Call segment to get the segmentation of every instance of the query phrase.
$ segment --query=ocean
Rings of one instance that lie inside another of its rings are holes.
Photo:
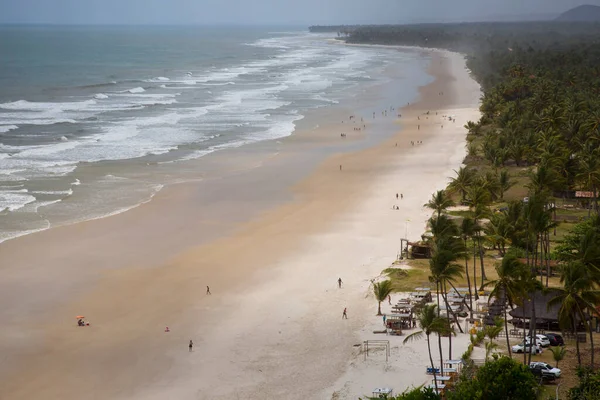
[[[416,95],[418,87],[427,83],[429,78],[424,71],[428,61],[425,55],[388,49],[336,45],[327,40],[332,35],[310,34],[305,31],[268,28],[1,26],[0,31],[0,215],[0,241],[55,226],[111,215],[146,202],[166,185],[202,177],[202,171],[189,171],[185,164],[210,154],[262,141],[276,140],[288,136],[315,111],[328,107],[343,109],[371,86],[388,84],[394,100],[411,101]],[[402,71],[402,76],[390,77],[383,72],[392,65]]]

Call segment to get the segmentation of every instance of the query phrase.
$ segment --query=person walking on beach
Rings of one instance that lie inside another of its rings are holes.
[[[400,194],[401,199],[403,199],[403,194]]]
[[[348,319],[347,314],[347,308],[344,308],[343,312],[342,319]]]
[[[343,283],[341,279],[342,278],[338,278],[338,287],[340,288],[342,287],[342,283]]]
[[[397,192],[396,194],[396,199],[400,198],[399,197],[399,195]]]
[[[189,349],[189,352],[192,352],[193,350],[193,342],[191,339],[189,342],[189,347],[188,345]]]
[[[382,318],[383,320],[383,325],[386,326],[386,314],[383,314]]]
[[[211,295],[210,289],[208,285],[206,287],[206,295]]]
[[[339,168],[340,172],[342,170],[342,166],[340,163]]]

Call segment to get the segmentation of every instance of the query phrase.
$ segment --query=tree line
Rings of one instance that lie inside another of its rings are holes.
[[[468,122],[467,150],[469,162],[456,171],[447,189],[434,193],[426,206],[434,210],[429,225],[432,256],[429,262],[431,283],[436,285],[438,295],[437,304],[423,309],[417,317],[421,331],[406,338],[410,340],[425,335],[429,344],[430,334],[437,334],[440,353],[443,337],[447,337],[450,356],[453,326],[460,327],[447,302],[447,294],[457,280],[465,275],[469,289],[468,309],[473,319],[473,300],[483,288],[490,288],[491,296],[502,304],[505,312],[494,326],[505,330],[509,357],[510,351],[506,309],[529,302],[532,310],[528,332],[531,337],[536,335],[535,292],[548,290],[552,271],[560,275],[548,307],[557,306],[561,330],[576,332],[583,329],[589,336],[591,348],[588,373],[581,372],[581,385],[570,391],[569,400],[594,399],[582,385],[596,385],[600,378],[595,374],[594,345],[591,318],[599,315],[597,307],[600,303],[600,215],[597,198],[600,183],[600,24],[578,23],[537,22],[520,23],[427,24],[402,26],[362,26],[346,29],[348,42],[416,46],[448,49],[465,53],[468,67],[483,89],[480,120]],[[578,204],[587,208],[587,216],[559,241],[551,239],[558,224],[555,217],[558,200],[573,196],[576,191],[589,193]],[[496,398],[498,393],[517,399],[529,397],[536,384],[528,385],[529,389],[498,387],[481,397],[482,388],[473,388],[478,380],[468,379],[448,394],[449,398]],[[516,183],[507,168],[522,170],[527,198],[504,201],[504,194]],[[497,279],[488,280],[484,266],[484,253],[497,250],[500,259],[495,268]],[[457,202],[467,206],[469,211],[460,219],[450,218],[446,210]],[[575,340],[577,360],[580,366],[584,365],[579,347],[579,340]],[[524,352],[524,364],[531,362],[531,353]],[[520,367],[506,364],[518,376]],[[440,315],[440,305],[446,305],[446,315]],[[550,266],[553,261],[560,262],[556,270]],[[514,361],[494,360],[500,364]],[[435,367],[429,346],[431,364]]]

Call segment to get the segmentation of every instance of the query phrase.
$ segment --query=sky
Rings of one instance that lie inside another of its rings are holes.
[[[386,23],[446,22],[518,19],[537,19],[541,16],[557,15],[573,7],[584,4],[600,5],[600,0],[390,0],[0,0],[0,24],[44,23],[49,24],[189,24],[211,25],[220,24],[265,25],[359,24]]]

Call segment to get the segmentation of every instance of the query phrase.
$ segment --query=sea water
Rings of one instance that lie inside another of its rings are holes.
[[[425,84],[428,78],[424,71],[427,60],[422,55],[389,49],[348,46],[330,43],[327,35],[310,34],[305,31],[273,28],[3,26],[0,30],[0,241],[57,225],[110,215],[147,201],[166,184],[182,181],[176,166],[167,173],[156,173],[151,169],[163,164],[180,165],[218,151],[291,135],[300,121],[313,110],[325,107],[339,107],[371,86],[385,84],[401,98],[412,99],[419,85]],[[393,79],[383,73],[392,64],[405,72],[402,79]]]

